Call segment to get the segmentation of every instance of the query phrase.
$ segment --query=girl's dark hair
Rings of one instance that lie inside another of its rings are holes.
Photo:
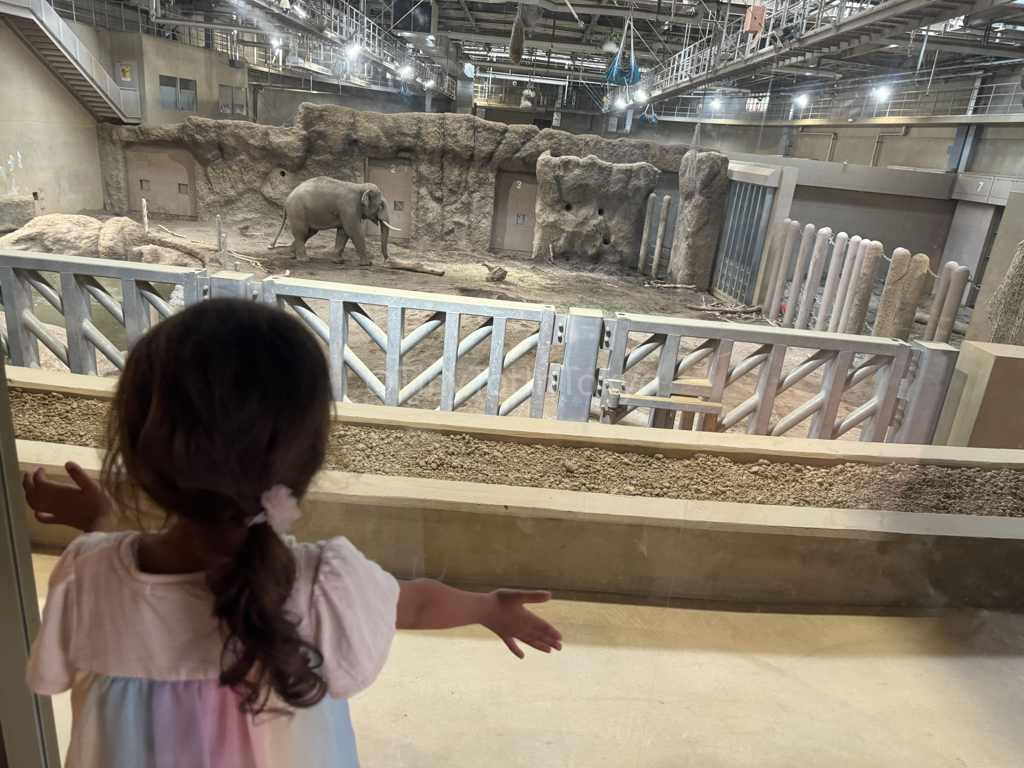
[[[169,515],[185,518],[209,529],[213,540],[242,540],[241,546],[227,557],[225,565],[208,573],[207,582],[215,597],[215,612],[226,629],[220,682],[239,693],[242,711],[256,714],[266,709],[272,692],[291,707],[311,707],[324,697],[327,686],[315,670],[321,660],[320,651],[299,636],[297,622],[284,611],[295,581],[296,565],[290,549],[267,524],[245,527],[247,519],[261,512],[261,494],[276,484],[284,484],[300,499],[324,460],[332,400],[328,367],[320,345],[301,322],[279,310],[247,301],[218,299],[197,304],[164,321],[142,337],[130,353],[112,405],[103,475],[105,486],[123,509],[141,510],[140,498],[148,498]]]

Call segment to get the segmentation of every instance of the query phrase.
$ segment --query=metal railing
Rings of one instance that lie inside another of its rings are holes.
[[[811,417],[808,437],[832,440],[861,425],[860,441],[884,441],[896,415],[901,383],[908,373],[913,348],[903,341],[857,337],[843,337],[821,333],[619,313],[610,332],[608,367],[602,371],[602,423],[614,424],[637,408],[650,408],[649,426],[689,429],[695,422],[698,429],[723,432],[747,419],[747,434],[783,436]],[[786,413],[779,396],[824,366],[816,394]],[[657,350],[659,356],[656,374],[629,395],[625,395],[625,374]],[[758,369],[756,391],[739,405],[725,412],[723,401],[728,388]],[[843,398],[850,389],[874,376],[873,394],[844,417],[837,418]],[[734,344],[743,342],[759,345],[751,354],[733,363]],[[788,349],[807,349],[810,354],[787,367]],[[682,377],[704,361],[708,361],[705,375],[694,378]],[[630,334],[640,334],[644,337],[631,345]]]
[[[1024,114],[1024,90],[1017,81],[979,85],[902,90],[894,88],[888,98],[880,99],[868,88],[855,92],[828,94],[776,94],[759,110],[749,109],[750,103],[759,101],[746,95],[736,97],[720,94],[695,94],[672,97],[654,105],[653,109],[660,119],[672,120],[719,119],[741,120],[753,123],[810,120],[832,120],[861,119],[950,117],[967,116],[1008,116]],[[796,101],[800,95],[805,100]]]
[[[377,24],[346,3],[339,6],[320,0],[296,0],[292,5],[292,13],[320,28],[330,41],[317,40],[314,35],[297,35],[255,27],[238,25],[239,35],[227,30],[188,27],[190,20],[151,16],[142,13],[137,6],[105,0],[52,0],[53,9],[65,19],[106,29],[135,32],[167,38],[184,44],[216,50],[255,66],[283,71],[290,70],[274,51],[273,39],[291,37],[295,45],[292,54],[317,66],[332,70],[332,76],[341,80],[348,78],[338,76],[336,63],[347,61],[346,46],[354,42],[360,44],[361,54],[397,72],[408,66],[410,79],[422,84],[433,81],[438,92],[454,98],[455,82],[441,67],[412,58],[402,40],[386,32]],[[246,0],[242,6],[268,19],[278,12],[276,4]]]
[[[549,306],[438,295],[288,278],[268,278],[260,282],[246,273],[226,272],[210,275],[204,270],[0,250],[0,294],[9,334],[1,339],[13,365],[40,367],[40,342],[71,372],[97,374],[96,351],[122,370],[128,349],[151,325],[175,311],[156,285],[180,286],[185,307],[210,297],[232,296],[269,303],[295,313],[324,343],[329,357],[333,392],[337,400],[376,401],[389,406],[433,407],[446,412],[462,408],[483,392],[482,412],[495,416],[526,412],[536,419],[545,415],[546,393],[557,393],[557,419],[589,421],[594,397],[600,397],[603,422],[613,424],[637,408],[649,408],[651,426],[726,431],[746,420],[748,434],[784,435],[811,417],[810,437],[833,439],[860,425],[861,440],[882,441],[899,429],[904,403],[899,391],[912,392],[912,346],[900,341],[629,314],[608,318],[593,310],[572,309],[566,317]],[[778,396],[823,367],[825,372],[808,400],[786,412]],[[722,399],[739,380],[759,369],[756,392],[739,405],[724,412]],[[117,347],[93,322],[94,304],[125,329],[125,344]],[[841,418],[837,417],[846,392],[874,376],[873,394]],[[934,423],[944,393],[930,390],[912,409],[916,419]],[[61,327],[46,324],[36,311],[37,302],[43,302],[62,317],[66,342],[59,338]],[[735,344],[756,344],[753,352],[733,362]],[[789,349],[807,350],[807,356],[787,367]],[[657,351],[656,374],[640,363]],[[707,371],[696,378],[683,378],[706,362]],[[121,297],[99,282],[118,281]],[[608,350],[608,365],[598,369],[600,350]],[[628,392],[627,374],[644,381]],[[927,433],[902,425],[905,435]],[[552,351],[563,346],[561,363]],[[436,400],[425,388],[435,384]]]

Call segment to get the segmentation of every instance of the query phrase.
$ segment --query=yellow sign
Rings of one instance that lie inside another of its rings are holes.
[[[120,75],[122,80],[128,82],[132,81],[132,64],[122,63],[120,66]]]

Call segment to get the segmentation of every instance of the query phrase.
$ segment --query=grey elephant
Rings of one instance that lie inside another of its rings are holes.
[[[358,253],[360,266],[369,266],[373,263],[367,254],[361,221],[366,220],[379,224],[381,232],[381,246],[384,259],[388,259],[388,235],[390,229],[400,230],[390,225],[386,200],[377,186],[370,183],[353,183],[322,176],[303,181],[285,199],[283,221],[271,247],[275,247],[287,221],[294,239],[294,257],[303,261],[308,259],[305,242],[320,230],[336,228],[334,258],[339,260],[350,238]]]

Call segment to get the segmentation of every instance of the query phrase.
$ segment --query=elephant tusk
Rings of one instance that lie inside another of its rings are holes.
[[[390,230],[398,232],[403,231],[399,228],[395,227],[389,223],[384,221],[380,221],[379,223],[383,226],[387,226]]]

